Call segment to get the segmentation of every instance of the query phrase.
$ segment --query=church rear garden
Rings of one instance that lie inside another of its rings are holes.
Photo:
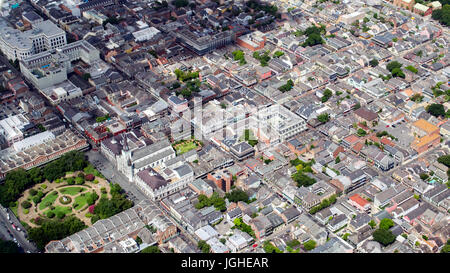
[[[183,140],[175,142],[172,146],[176,151],[177,155],[180,155],[185,153],[191,150],[195,149],[200,150],[203,145],[199,140],[194,139],[191,139],[187,140]]]

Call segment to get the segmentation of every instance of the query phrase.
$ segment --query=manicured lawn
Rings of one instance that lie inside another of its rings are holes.
[[[83,195],[85,196],[80,195],[76,197],[74,203],[75,207],[73,207],[77,210],[79,210],[83,208],[87,205],[87,200],[88,196],[92,193],[87,193]]]
[[[46,216],[48,212],[52,211],[56,214],[58,214],[56,213],[60,211],[62,212],[66,215],[70,214],[72,212],[72,208],[69,206],[65,207],[67,206],[56,206],[55,209],[51,210],[49,209],[44,212],[44,213]]]
[[[178,144],[175,149],[176,149],[177,155],[180,155],[189,151],[197,148],[197,145],[192,141],[188,141],[190,142],[185,142],[181,144]]]
[[[53,192],[48,193],[41,201],[39,205],[39,210],[42,210],[51,205],[52,205],[58,196],[58,193],[54,194],[55,192],[56,191],[51,191]]]
[[[79,192],[80,194],[80,189],[82,189],[82,192],[86,191],[86,188],[82,187],[65,187],[61,189],[60,188],[60,193],[65,194],[71,195],[73,196],[78,194]]]

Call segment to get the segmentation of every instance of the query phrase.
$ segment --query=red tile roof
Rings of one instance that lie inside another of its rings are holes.
[[[359,205],[359,206],[364,207],[368,204],[370,204],[370,202],[363,198],[358,194],[355,194],[349,198],[351,200]]]
[[[344,140],[349,143],[351,144],[356,142],[360,140],[359,139],[356,135],[350,135],[346,137],[345,136]]]

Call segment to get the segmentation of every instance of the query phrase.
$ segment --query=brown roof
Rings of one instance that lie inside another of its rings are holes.
[[[356,110],[355,109],[354,114],[368,121],[371,121],[377,119],[378,116],[377,113],[376,113],[364,108],[360,108]]]
[[[159,174],[151,168],[149,168],[141,171],[137,173],[137,176],[141,178],[148,186],[154,190],[166,185],[168,182]]]

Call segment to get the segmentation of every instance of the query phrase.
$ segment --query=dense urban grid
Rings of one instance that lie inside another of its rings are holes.
[[[0,8],[0,252],[53,253],[306,253],[437,253],[450,251],[450,138],[449,35],[450,1],[406,0],[228,0],[2,0]]]

